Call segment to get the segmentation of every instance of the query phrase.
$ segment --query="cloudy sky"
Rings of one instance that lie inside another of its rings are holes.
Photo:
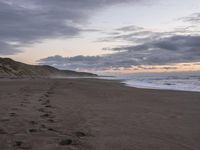
[[[200,70],[200,4],[199,0],[167,0],[169,1],[160,0],[67,0],[0,0],[0,57],[10,57],[16,60],[31,64],[45,64],[54,66],[58,68],[97,72],[121,72],[128,73],[146,71],[177,71]]]

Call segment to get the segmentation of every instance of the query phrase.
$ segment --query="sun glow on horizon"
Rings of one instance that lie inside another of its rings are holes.
[[[122,68],[124,67],[118,68],[113,68],[106,70],[102,71],[102,73],[115,74],[126,74],[143,73],[154,73],[171,72],[191,72],[200,71],[200,62],[195,62],[193,63],[179,63],[171,65],[153,65],[155,66],[148,65],[134,66],[127,68]]]

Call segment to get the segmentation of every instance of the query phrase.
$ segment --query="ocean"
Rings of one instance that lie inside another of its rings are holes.
[[[122,80],[122,83],[124,83],[128,86],[139,88],[154,89],[176,90],[183,91],[187,91],[200,92],[200,72],[174,72],[172,73],[141,73],[137,74],[121,75],[116,76],[111,78],[112,77],[106,78],[109,79],[117,79]]]

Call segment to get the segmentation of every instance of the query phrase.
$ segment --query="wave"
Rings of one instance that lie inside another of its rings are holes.
[[[124,78],[123,83],[124,83],[128,86],[139,88],[159,89],[176,90],[185,91],[189,91],[200,92],[200,76],[186,75],[182,75],[170,76],[172,75],[166,76],[167,75],[162,76],[158,75],[153,75],[155,76],[139,76],[141,77],[129,76],[128,78]]]

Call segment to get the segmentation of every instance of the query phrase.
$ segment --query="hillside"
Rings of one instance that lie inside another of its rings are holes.
[[[28,77],[35,78],[40,78],[59,77],[84,77],[93,76],[97,76],[97,75],[90,73],[81,72],[77,72],[69,70],[60,70],[50,66],[44,66],[30,65],[15,61],[9,58],[0,58],[0,78],[24,78]]]

